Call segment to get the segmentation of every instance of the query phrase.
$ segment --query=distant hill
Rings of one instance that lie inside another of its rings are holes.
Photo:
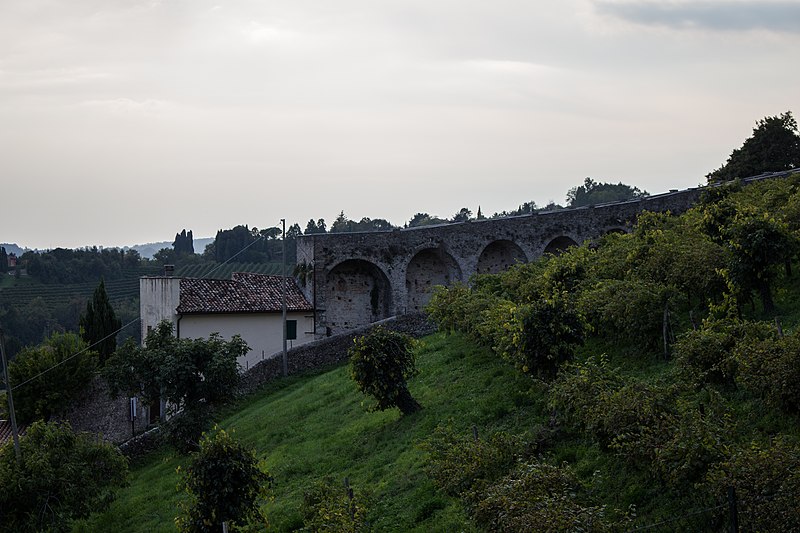
[[[14,244],[8,243],[0,243],[0,247],[4,247],[7,253],[10,254],[12,253],[18,256],[22,255],[28,248],[23,248],[19,246],[15,243]]]
[[[137,251],[144,258],[152,259],[153,255],[163,248],[172,248],[172,241],[162,241],[160,242],[140,244],[124,247],[125,250],[132,249]],[[200,254],[204,252],[206,246],[214,241],[214,238],[195,238],[193,242],[195,253]]]
[[[123,249],[128,250],[132,249],[138,251],[140,255],[144,258],[152,259],[153,255],[163,248],[172,248],[172,241],[161,241],[152,243],[138,244],[131,246],[124,246]],[[7,253],[13,253],[18,256],[31,249],[26,247],[22,247],[15,243],[0,243],[0,246],[5,247]],[[214,238],[200,238],[193,241],[195,253],[200,254],[204,252],[206,246],[214,241]]]

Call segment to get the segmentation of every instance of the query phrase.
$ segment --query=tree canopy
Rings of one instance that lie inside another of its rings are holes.
[[[259,505],[266,501],[272,478],[259,463],[253,451],[240,444],[228,433],[221,429],[201,439],[199,451],[192,456],[192,461],[183,474],[181,486],[189,496],[189,500],[181,503],[183,514],[176,518],[176,524],[180,531],[188,533],[218,531],[222,530],[222,524],[226,522],[233,526],[244,526],[248,524],[266,525],[266,518]]]
[[[757,175],[766,172],[774,172],[794,169],[800,167],[800,139],[797,123],[790,110],[780,115],[766,117],[757,122],[752,135],[746,139],[741,147],[733,150],[725,164],[707,175],[709,182],[729,180]]]
[[[187,232],[184,228],[180,233],[176,233],[175,239],[172,245],[175,252],[180,255],[189,254],[194,254],[193,238],[192,231]]]
[[[250,350],[240,336],[235,336],[229,341],[225,341],[217,333],[206,339],[192,339],[176,338],[173,334],[173,325],[168,321],[163,321],[148,334],[144,346],[138,346],[131,341],[126,342],[108,361],[106,371],[112,393],[140,394],[147,405],[154,405],[162,398],[178,409],[203,404],[208,405],[221,403],[230,398],[239,378],[239,367],[236,359]]]
[[[93,372],[97,365],[97,353],[87,350],[87,344],[75,333],[56,333],[51,336],[41,345],[22,349],[9,365],[9,379],[14,389],[15,410],[20,421],[25,423],[38,419],[48,420],[51,415],[62,410],[78,397],[92,379]]]
[[[632,187],[621,182],[616,184],[598,182],[587,176],[582,185],[571,188],[567,193],[567,197],[568,207],[572,208],[605,203],[630,200],[643,197],[648,196],[647,191],[643,191],[636,187]]]
[[[121,327],[122,323],[117,317],[110,303],[103,280],[101,280],[93,295],[91,300],[87,302],[85,313],[81,315],[79,322],[81,336],[87,344],[94,347],[99,355],[101,365],[107,360],[116,349],[116,333]]]
[[[25,532],[45,531],[70,532],[72,520],[88,517],[90,513],[103,510],[114,499],[114,491],[124,485],[128,470],[127,461],[115,446],[98,439],[94,435],[74,433],[68,424],[45,423],[40,421],[32,424],[20,439],[21,463],[17,463],[12,445],[0,447],[0,530]]]

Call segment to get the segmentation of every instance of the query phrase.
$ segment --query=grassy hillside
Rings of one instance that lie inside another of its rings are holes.
[[[430,435],[436,426],[452,420],[454,428],[468,435],[474,423],[481,435],[500,429],[522,432],[542,419],[533,382],[485,350],[473,346],[462,337],[439,334],[426,338],[417,358],[421,374],[410,383],[411,392],[425,408],[420,413],[402,419],[397,410],[371,414],[365,407],[370,402],[357,391],[344,366],[314,376],[291,378],[271,386],[220,420],[220,427],[235,430],[235,437],[256,449],[275,478],[274,500],[266,509],[274,531],[290,531],[303,526],[299,511],[305,487],[327,475],[341,481],[347,476],[356,492],[365,491],[372,495],[370,521],[377,531],[473,531],[460,503],[438,493],[423,471],[426,455],[416,444]],[[172,521],[178,500],[176,467],[187,464],[187,459],[163,450],[133,469],[131,483],[105,513],[77,526],[75,531],[176,531]]]

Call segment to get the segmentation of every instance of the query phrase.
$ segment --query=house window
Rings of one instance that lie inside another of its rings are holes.
[[[297,339],[297,320],[286,320],[286,336],[287,340],[293,340]]]

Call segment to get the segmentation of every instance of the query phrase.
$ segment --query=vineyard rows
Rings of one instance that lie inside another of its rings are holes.
[[[67,304],[74,299],[86,300],[91,297],[99,282],[87,282],[83,283],[57,285],[32,284],[0,289],[0,305],[9,305],[22,308],[36,298],[41,298],[49,309],[54,309]],[[176,269],[176,277],[208,277],[218,279],[230,279],[232,272],[249,272],[278,275],[281,271],[281,263],[230,263],[225,265],[206,264],[189,265]],[[149,268],[133,270],[123,279],[106,281],[105,286],[111,302],[116,303],[133,299],[139,297],[139,277],[147,275],[157,275],[161,270]]]

